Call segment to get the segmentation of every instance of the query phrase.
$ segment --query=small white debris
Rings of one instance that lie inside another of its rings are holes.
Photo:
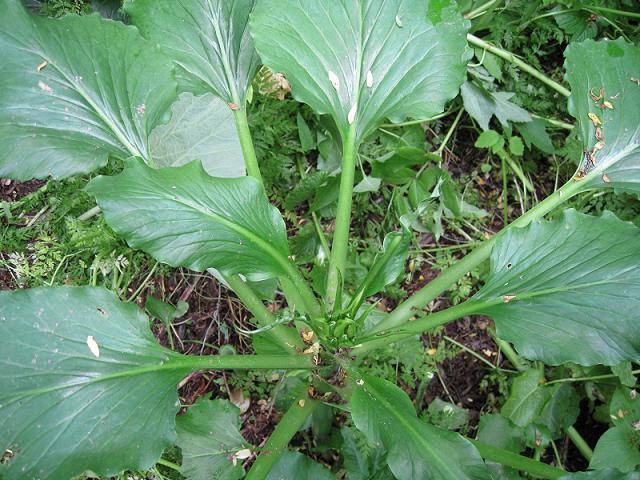
[[[364,380],[362,379],[360,379],[356,381],[356,384],[360,386],[362,386],[364,384]]]
[[[399,15],[398,14],[395,18],[395,22],[398,27],[401,28],[403,27],[403,23]]]
[[[354,104],[348,114],[348,121],[349,125],[353,124],[355,120],[357,112],[357,104]]]
[[[238,451],[235,455],[235,459],[236,458],[240,460],[244,460],[248,458],[252,455],[252,451],[251,450],[247,448],[248,449],[243,449]]]
[[[136,111],[139,116],[141,116],[145,114],[146,110],[146,106],[145,104],[141,104],[136,107]]]
[[[37,72],[39,73],[48,65],[48,61],[44,60],[43,62],[39,64],[36,68]]]
[[[339,92],[340,86],[340,80],[338,76],[332,71],[329,71],[328,75],[331,82],[336,91]]]
[[[53,89],[47,84],[42,81],[39,81],[38,84],[39,88],[40,88],[44,91],[49,92],[53,92]]]
[[[96,358],[100,358],[100,352],[98,343],[96,341],[93,336],[88,336],[86,342],[91,352]]]
[[[366,84],[368,88],[372,88],[373,86],[374,81],[372,73],[370,69],[367,73],[366,80]]]

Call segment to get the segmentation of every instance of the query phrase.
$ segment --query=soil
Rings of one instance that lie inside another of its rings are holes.
[[[0,201],[14,202],[31,193],[36,191],[44,185],[47,182],[43,180],[34,180],[26,182],[19,182],[7,179],[0,179]]]

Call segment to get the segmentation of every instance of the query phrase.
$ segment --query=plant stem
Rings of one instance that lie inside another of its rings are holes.
[[[399,123],[391,123],[383,124],[379,127],[382,129],[389,128],[397,128],[411,126],[429,122],[437,120],[445,117],[451,114],[454,111],[450,109],[442,113],[429,118],[413,120],[408,121]]]
[[[309,398],[306,392],[296,399],[282,418],[264,446],[261,453],[256,460],[247,475],[245,480],[261,480],[265,479],[283,452],[286,451],[289,442],[304,424],[308,418],[321,403]]]
[[[589,8],[596,11],[608,13],[615,15],[630,17],[635,18],[640,18],[640,13],[636,12],[632,12],[619,10],[605,7],[593,6],[590,5]]]
[[[229,285],[249,311],[253,314],[257,324],[262,327],[271,325],[277,321],[276,317],[268,310],[260,299],[246,282],[245,282],[237,275],[226,277],[225,279]],[[269,336],[278,344],[291,353],[296,353],[296,345],[300,345],[300,338],[295,331],[277,326],[265,333]]]
[[[78,217],[79,222],[80,221],[86,221],[92,218],[97,215],[101,212],[101,208],[99,206],[95,206],[89,210]]]
[[[532,114],[532,117],[542,120],[550,124],[551,125],[564,129],[568,130],[572,130],[574,129],[574,125],[569,123],[554,119],[547,118],[536,114]]]
[[[163,466],[167,467],[176,471],[179,472],[181,468],[180,466],[173,462],[160,458],[156,463]]]
[[[489,333],[493,340],[498,345],[502,352],[516,369],[521,372],[526,370],[528,367],[526,364],[515,351],[511,345],[511,344],[506,341],[499,338],[493,330],[489,329]]]
[[[332,308],[335,301],[340,282],[340,277],[344,277],[347,257],[349,234],[351,220],[352,198],[355,174],[357,150],[356,138],[357,130],[355,121],[349,129],[347,136],[344,140],[341,178],[337,209],[336,223],[327,280],[327,304]]]
[[[502,186],[502,192],[503,214],[503,226],[507,227],[509,222],[508,213],[508,187],[507,164],[505,155],[500,155],[501,164]]]
[[[447,269],[408,299],[400,304],[381,322],[373,329],[371,333],[381,332],[399,326],[406,322],[422,308],[427,305],[455,283],[468,272],[472,270],[489,258],[494,243],[507,229],[524,227],[532,221],[538,220],[579,192],[581,187],[580,183],[570,179],[565,185],[532,208],[504,229],[496,236],[484,242],[475,250]]]
[[[470,20],[479,16],[483,14],[487,11],[487,9],[497,2],[497,0],[489,0],[489,1],[481,5],[475,9],[469,12],[464,15],[464,18]]]
[[[435,153],[436,155],[441,156],[446,146],[454,132],[464,112],[464,108],[461,108],[458,112],[442,143]]]
[[[249,127],[245,106],[242,106],[238,109],[233,111],[233,113],[237,129],[248,175],[255,178],[264,186],[255,151]]]
[[[189,368],[193,370],[201,370],[252,369],[283,370],[311,369],[315,368],[311,355],[219,355],[203,356],[181,355],[175,360],[171,361],[166,364],[166,368],[178,369],[185,368]]]
[[[590,462],[593,456],[593,451],[584,439],[572,425],[565,430],[567,435],[576,447],[585,458]]]
[[[550,385],[560,383],[566,383],[583,382],[603,380],[610,379],[618,378],[618,375],[614,374],[603,374],[605,375],[600,375],[585,377],[566,378],[553,380],[546,383],[546,385]],[[640,375],[640,370],[634,370],[630,373],[633,375]]]
[[[509,451],[479,442],[476,440],[468,439],[477,449],[482,457],[488,460],[493,461],[518,470],[526,472],[538,478],[551,479],[556,479],[568,474],[563,470],[552,466],[517,454]]]
[[[528,73],[541,81],[551,88],[555,90],[562,95],[568,97],[572,94],[568,89],[553,80],[549,77],[523,61],[510,52],[500,49],[469,33],[467,37],[468,42],[473,45],[487,50],[491,53],[517,66],[522,70]]]

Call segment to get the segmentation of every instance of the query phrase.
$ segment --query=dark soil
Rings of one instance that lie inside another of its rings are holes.
[[[27,195],[36,191],[47,183],[43,180],[33,180],[26,182],[19,182],[7,179],[0,179],[0,201],[14,202],[22,198]]]

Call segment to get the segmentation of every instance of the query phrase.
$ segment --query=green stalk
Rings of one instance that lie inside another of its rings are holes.
[[[445,148],[457,126],[464,112],[464,108],[461,108],[455,118],[445,137],[442,142],[442,143],[435,153],[436,155],[441,156]]]
[[[640,13],[636,12],[632,12],[619,10],[605,7],[593,6],[589,6],[589,10],[590,9],[601,12],[608,13],[615,15],[630,17],[635,18],[640,18]]]
[[[178,369],[207,370],[246,369],[287,370],[312,369],[316,367],[314,366],[312,355],[218,355],[204,356],[176,355],[177,358],[171,360],[163,365],[149,368],[157,370],[168,369],[174,370]]]
[[[234,292],[242,302],[247,309],[253,314],[257,324],[262,327],[274,324],[277,320],[275,316],[267,309],[261,300],[255,293],[248,284],[241,279],[238,275],[233,275],[225,279]],[[270,336],[275,342],[291,353],[296,353],[296,346],[300,346],[300,338],[295,331],[278,326],[265,333]]]
[[[255,151],[249,127],[245,106],[240,106],[238,110],[233,110],[234,117],[238,133],[248,175],[255,178],[264,186]]]
[[[421,309],[453,285],[468,272],[472,270],[489,258],[493,245],[498,237],[509,228],[518,228],[526,226],[531,222],[539,219],[565,202],[580,191],[581,183],[570,179],[565,185],[541,202],[532,208],[500,232],[497,236],[485,241],[471,253],[447,269],[408,299],[402,303],[371,331],[371,333],[383,332],[399,326],[406,322],[415,315],[420,313]]]
[[[306,392],[295,400],[280,421],[264,446],[261,453],[255,461],[247,475],[245,480],[262,480],[266,478],[274,465],[280,457],[283,452],[287,450],[288,443],[304,424],[308,418],[321,403],[308,397]]]
[[[470,20],[482,15],[491,7],[495,4],[497,0],[489,0],[489,1],[475,9],[469,12],[464,15],[464,18]]]
[[[482,457],[488,460],[522,471],[526,472],[536,477],[546,479],[556,479],[568,474],[563,470],[541,462],[534,460],[503,449],[482,443],[472,439],[469,440],[479,452]]]
[[[342,172],[339,192],[335,230],[333,240],[327,280],[327,303],[331,308],[335,302],[340,276],[345,274],[351,218],[352,198],[355,174],[357,149],[357,143],[356,139],[357,129],[355,121],[350,127],[343,146]]]
[[[473,45],[482,48],[499,57],[515,65],[521,69],[544,83],[564,96],[568,97],[572,94],[568,89],[553,80],[549,77],[523,61],[510,52],[500,49],[469,33],[467,37],[468,42]]]

